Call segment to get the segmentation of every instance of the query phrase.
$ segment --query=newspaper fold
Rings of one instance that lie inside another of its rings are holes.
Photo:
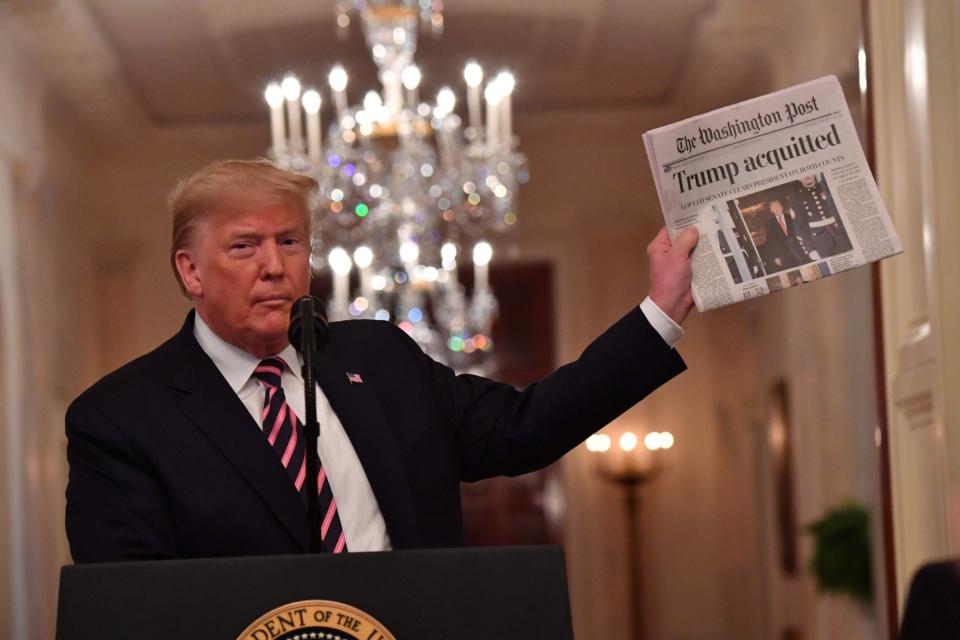
[[[697,226],[701,237],[692,255],[693,296],[699,312],[720,307],[821,278],[902,252],[902,247],[865,159],[839,83],[832,75],[646,132],[643,138],[670,238],[691,224]]]

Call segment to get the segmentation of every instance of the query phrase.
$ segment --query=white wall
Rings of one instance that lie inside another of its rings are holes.
[[[90,158],[87,148],[70,129],[68,115],[31,70],[31,61],[6,23],[0,22],[0,356],[0,397],[4,402],[0,418],[0,455],[5,473],[0,488],[0,543],[4,560],[0,565],[0,616],[13,639],[52,637],[59,566],[69,561],[62,532],[66,470],[62,418],[68,400],[80,389],[79,382],[92,376],[91,356],[97,348],[89,330],[96,312],[87,295],[91,278],[89,255],[91,240],[83,198],[84,162]]]

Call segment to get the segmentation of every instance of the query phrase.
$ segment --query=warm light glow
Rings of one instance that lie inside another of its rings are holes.
[[[674,439],[673,435],[669,432],[660,432],[661,440],[660,444],[662,449],[671,449],[674,443]]]
[[[381,96],[378,92],[371,90],[365,95],[363,103],[364,110],[373,117],[376,117],[376,113],[382,108],[383,104]]]
[[[417,261],[419,257],[419,247],[417,243],[410,240],[407,240],[400,245],[399,252],[400,258],[405,263],[412,263]]]
[[[329,85],[334,92],[341,92],[346,89],[348,82],[348,75],[344,68],[340,65],[336,65],[330,72],[328,77]]]
[[[619,445],[620,449],[626,452],[633,451],[637,447],[638,439],[636,435],[632,432],[624,432],[619,439]]]
[[[457,256],[457,248],[455,244],[448,242],[443,244],[441,248],[441,257],[444,262],[447,262],[455,260]]]
[[[611,440],[609,436],[605,434],[599,433],[600,434],[595,434],[588,437],[585,443],[588,451],[600,453],[608,451],[611,446]]]
[[[407,90],[413,90],[418,88],[422,77],[419,68],[415,65],[408,65],[403,71],[401,75],[401,79],[404,86]]]
[[[265,98],[268,104],[272,108],[278,108],[283,105],[284,96],[283,91],[278,83],[273,82],[268,85],[264,93]]]
[[[513,74],[507,71],[502,71],[497,76],[494,82],[496,83],[502,96],[507,96],[511,95],[515,87],[516,82]]]
[[[371,279],[371,287],[376,291],[382,291],[386,288],[387,284],[387,279],[384,275],[376,274]]]
[[[476,265],[481,266],[488,265],[492,257],[492,248],[490,244],[486,242],[479,242],[474,246],[473,253],[473,260]]]
[[[372,263],[373,259],[373,252],[368,246],[359,246],[354,253],[354,263],[361,269],[369,267]]]
[[[475,61],[471,60],[465,65],[464,72],[464,79],[468,86],[473,87],[478,87],[482,82],[484,73],[481,66]]]
[[[649,432],[644,438],[644,445],[648,450],[654,451],[662,448],[663,444],[662,435],[658,432]]]
[[[295,101],[299,99],[301,90],[301,85],[298,79],[292,75],[288,75],[282,80],[281,87],[284,97],[289,101]]]
[[[446,87],[441,88],[437,96],[437,103],[438,107],[445,115],[453,112],[456,104],[456,96],[450,87]]]
[[[311,89],[304,93],[301,101],[304,109],[307,113],[312,114],[318,113],[321,107],[322,101],[320,94],[315,90]]]
[[[352,265],[351,260],[347,252],[342,247],[336,247],[329,253],[328,261],[332,270],[337,274],[344,275],[349,273]]]

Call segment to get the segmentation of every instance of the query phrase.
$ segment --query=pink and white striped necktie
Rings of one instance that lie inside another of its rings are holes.
[[[302,499],[306,505],[306,448],[304,444],[304,432],[302,423],[286,402],[281,382],[282,371],[288,365],[280,358],[265,358],[256,368],[253,375],[264,388],[265,396],[262,417],[263,431],[294,484]],[[321,527],[322,551],[337,553],[348,551],[335,500],[323,466],[319,460],[318,485],[318,500],[322,516]]]

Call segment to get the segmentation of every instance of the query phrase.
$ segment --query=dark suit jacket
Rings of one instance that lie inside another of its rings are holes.
[[[899,635],[899,640],[944,640],[960,638],[960,559],[924,565],[918,570],[912,581]]]
[[[429,359],[405,333],[385,321],[350,321],[331,324],[329,342],[320,353],[318,381],[345,428],[372,487],[394,548],[457,546],[465,542],[458,483],[503,474],[522,474],[549,464],[685,368],[679,356],[663,342],[639,309],[634,309],[589,346],[577,360],[521,392],[508,385],[469,375],[459,375]],[[307,523],[302,503],[257,424],[193,337],[193,311],[178,334],[157,349],[106,376],[72,403],[66,417],[70,471],[67,494],[66,528],[75,562],[300,553],[307,548]],[[345,372],[360,373],[363,384],[351,384]]]
[[[784,234],[774,214],[768,211],[764,215],[763,223],[766,239],[760,250],[767,264],[767,273],[774,273],[804,264],[809,261],[798,240],[798,226],[789,214],[789,210],[785,210],[784,217],[788,235]],[[774,259],[780,257],[782,264],[778,266],[774,263]]]

